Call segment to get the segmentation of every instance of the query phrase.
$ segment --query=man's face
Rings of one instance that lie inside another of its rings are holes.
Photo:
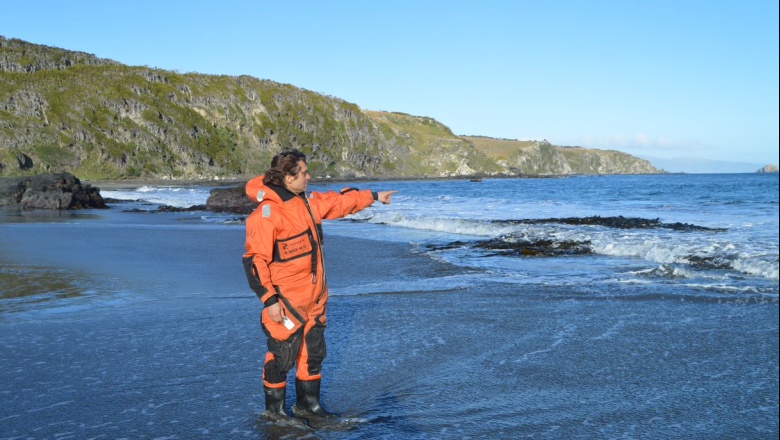
[[[294,176],[286,176],[285,178],[286,188],[291,192],[295,194],[299,194],[306,191],[308,182],[311,177],[308,172],[308,168],[305,162],[301,160],[298,162],[299,170],[298,174]]]

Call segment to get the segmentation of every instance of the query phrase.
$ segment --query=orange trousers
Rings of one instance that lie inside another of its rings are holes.
[[[287,375],[294,365],[296,369],[296,378],[305,381],[321,379],[321,366],[326,354],[326,348],[324,334],[326,325],[325,314],[303,317],[287,309],[287,315],[294,326],[289,329],[282,324],[276,323],[270,320],[264,310],[261,316],[262,327],[267,339],[268,350],[265,356],[262,379],[264,386],[270,388],[282,388],[286,386]]]

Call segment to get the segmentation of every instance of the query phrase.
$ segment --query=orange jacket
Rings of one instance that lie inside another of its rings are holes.
[[[305,194],[295,195],[282,187],[263,185],[262,175],[249,180],[245,188],[247,196],[260,204],[246,220],[246,237],[244,263],[250,286],[266,306],[281,300],[285,309],[294,308],[293,313],[309,314],[314,309],[323,309],[327,298],[327,287],[324,274],[324,260],[322,252],[322,219],[336,219],[363,210],[374,202],[376,196],[369,190],[344,189],[341,193],[331,191],[323,193],[313,192],[308,198]]]

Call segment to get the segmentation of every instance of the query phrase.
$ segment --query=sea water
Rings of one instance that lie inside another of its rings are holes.
[[[717,175],[585,176],[558,178],[310,183],[310,191],[339,190],[347,185],[397,191],[391,205],[374,206],[346,219],[325,222],[325,253],[331,297],[328,314],[328,356],[324,365],[323,399],[329,408],[345,414],[346,426],[302,431],[263,423],[259,374],[265,344],[256,319],[260,306],[247,287],[240,264],[243,242],[242,216],[199,211],[158,212],[157,205],[185,207],[204,204],[213,186],[151,186],[100,191],[103,196],[121,200],[106,210],[60,213],[3,213],[0,219],[0,344],[2,351],[0,438],[720,438],[776,438],[778,434],[778,182],[777,174],[721,174]],[[573,242],[587,253],[526,256],[477,246],[485,241],[544,243],[550,248]],[[654,227],[634,228],[595,223],[575,224],[564,219],[618,218],[658,220]]]
[[[331,233],[355,234],[357,230],[366,237],[425,245],[457,241],[464,244],[430,254],[459,266],[483,269],[480,276],[522,283],[566,284],[571,283],[648,283],[656,286],[684,284],[697,287],[703,292],[749,292],[772,297],[778,294],[778,219],[777,176],[757,174],[721,175],[620,176],[576,177],[554,179],[486,180],[479,182],[447,181],[381,183],[382,187],[399,189],[389,209],[363,211],[352,217],[363,223],[362,227],[341,223],[330,229]],[[489,255],[467,246],[469,241],[504,237],[521,237],[530,241],[547,239],[555,243],[570,241],[589,244],[593,256],[566,258],[565,264],[550,270],[555,261]],[[658,219],[665,224],[683,223],[708,228],[696,231],[678,231],[662,227],[649,229],[619,229],[590,225],[572,226],[555,222],[527,224],[521,221],[531,219],[555,219],[592,216]]]
[[[347,221],[326,222],[326,233],[415,245],[416,251],[461,267],[481,269],[452,282],[481,282],[483,277],[521,283],[567,284],[572,283],[622,283],[695,286],[703,292],[727,293],[734,291],[773,296],[778,294],[778,203],[776,174],[712,174],[708,175],[617,176],[583,176],[541,179],[488,179],[478,182],[459,180],[372,182],[363,186],[398,190],[391,205],[366,210],[348,217]],[[508,238],[586,243],[593,254],[586,257],[565,257],[565,264],[550,270],[556,261],[500,255],[475,250],[469,243],[491,238]],[[103,196],[181,207],[205,204],[211,187],[143,187],[127,191],[102,191]],[[656,219],[663,224],[681,223],[703,228],[699,230],[677,230],[661,227],[646,229],[620,229],[589,224],[574,226],[557,222],[527,223],[522,220],[561,219],[593,216]],[[312,191],[341,190],[345,183],[321,184],[314,182],[309,186]],[[231,221],[235,216],[203,214],[201,220],[217,224]],[[335,293],[365,293],[365,285],[356,289],[346,286]],[[420,283],[405,279],[407,289],[417,290]],[[458,241],[460,246],[440,247]],[[386,286],[374,286],[380,292]]]

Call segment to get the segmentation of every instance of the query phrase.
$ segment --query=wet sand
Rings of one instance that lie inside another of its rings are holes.
[[[28,223],[3,226],[0,257],[3,266],[24,265],[33,273],[63,269],[74,276],[67,280],[83,294],[24,303],[0,313],[0,397],[1,438],[68,439],[103,438],[248,438],[252,439],[475,438],[775,438],[778,430],[777,409],[778,303],[760,303],[687,295],[684,288],[662,295],[641,291],[641,286],[612,286],[609,297],[586,286],[555,287],[491,282],[438,289],[439,282],[463,271],[411,251],[408,245],[326,235],[326,260],[332,295],[328,307],[328,356],[324,364],[323,403],[350,418],[351,429],[298,430],[257,420],[263,408],[260,370],[266,343],[259,324],[260,303],[248,289],[240,264],[244,228],[179,228],[75,222],[62,225]],[[359,293],[373,284],[388,285],[423,279],[424,289]],[[288,392],[288,409],[295,398]]]

